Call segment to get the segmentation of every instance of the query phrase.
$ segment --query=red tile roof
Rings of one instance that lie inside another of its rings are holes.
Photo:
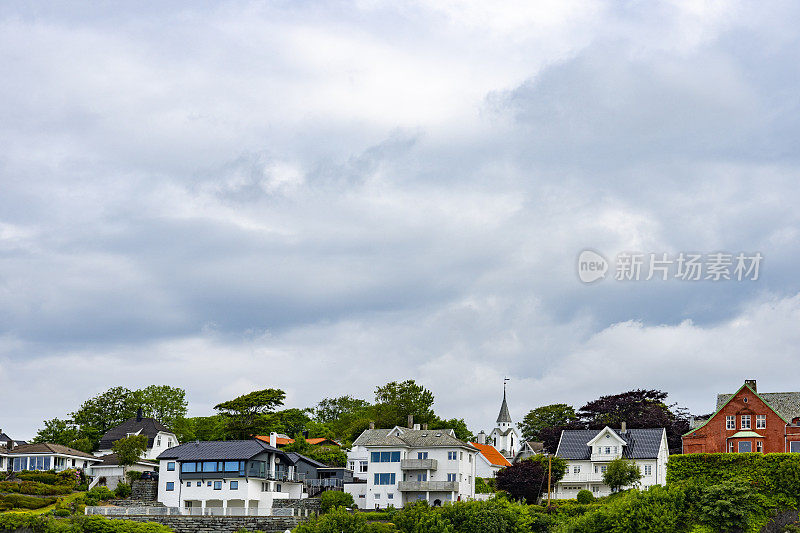
[[[504,467],[511,466],[511,463],[491,445],[481,444],[474,442],[470,442],[471,445],[478,449],[483,456],[488,460],[490,464]]]
[[[341,446],[338,442],[325,438],[309,438],[305,441],[312,445],[327,444],[329,443],[337,446]],[[276,445],[280,447],[292,443],[294,443],[294,439],[282,437],[276,437]],[[269,444],[270,437],[267,435],[259,435],[254,438],[256,438]]]

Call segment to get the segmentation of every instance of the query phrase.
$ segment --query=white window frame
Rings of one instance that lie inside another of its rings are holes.
[[[756,415],[756,429],[766,429],[767,425],[767,416],[765,415]]]
[[[726,430],[735,430],[736,426],[735,415],[727,415],[726,418]]]
[[[752,429],[752,424],[751,415],[741,415],[740,418],[740,429],[744,430],[748,430]]]
[[[763,453],[763,441],[757,441],[756,444],[756,452],[759,453]]]

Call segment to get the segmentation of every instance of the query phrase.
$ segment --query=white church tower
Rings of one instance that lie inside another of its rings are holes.
[[[509,379],[504,379],[504,392],[501,407],[496,422],[497,426],[492,431],[489,436],[488,443],[493,445],[502,455],[512,462],[523,444],[521,437],[513,422],[509,412],[506,396],[506,384]]]

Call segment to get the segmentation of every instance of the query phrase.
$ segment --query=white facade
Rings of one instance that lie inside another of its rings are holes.
[[[155,437],[154,437],[152,446],[147,448],[145,452],[142,456],[142,459],[151,460],[155,461],[162,452],[170,448],[179,444],[177,437],[174,433],[159,431]],[[112,449],[101,449],[94,452],[94,455],[100,457],[114,453]],[[132,435],[140,434],[139,432],[129,434]]]
[[[150,471],[156,471],[158,466],[157,464],[138,462],[133,465],[125,467],[121,465],[107,465],[100,463],[95,464],[89,467],[87,473],[94,478],[104,477],[106,481],[104,485],[111,490],[114,490],[121,481],[127,483],[126,472],[135,471],[143,472]]]
[[[396,427],[397,428],[365,431],[348,454],[348,463],[356,466],[355,478],[366,479],[366,483],[345,484],[345,491],[352,495],[357,506],[362,509],[382,509],[392,506],[399,508],[410,502],[425,499],[431,505],[440,505],[449,502],[473,499],[476,473],[476,449],[456,439],[452,430],[423,430]],[[359,440],[368,432],[385,432],[393,443],[359,445]],[[428,442],[423,445],[412,444],[415,440]],[[435,445],[438,434],[443,445]],[[361,471],[361,466],[366,460],[366,472]]]
[[[564,477],[556,484],[554,498],[561,499],[570,499],[575,498],[580,490],[590,490],[595,497],[608,496],[612,491],[603,481],[603,476],[610,461],[622,457],[628,444],[615,430],[607,427],[585,443],[590,448],[589,457],[581,459],[567,459],[567,471]],[[669,454],[665,430],[661,429],[662,434],[658,448],[648,457],[631,459],[638,467],[642,475],[638,487],[644,489],[654,485],[666,485],[666,466]],[[562,442],[565,437],[562,432]],[[561,443],[558,450],[561,452]]]

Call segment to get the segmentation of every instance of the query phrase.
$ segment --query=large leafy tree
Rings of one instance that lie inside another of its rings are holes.
[[[457,438],[464,441],[472,440],[473,434],[468,428],[464,419],[459,419],[455,418],[449,419],[441,419],[435,416],[434,419],[429,425],[429,429],[453,429]]]
[[[578,419],[573,407],[566,404],[553,404],[536,408],[528,412],[520,423],[519,426],[524,438],[531,441],[542,441],[542,430],[549,428],[569,425],[568,424]]]
[[[614,428],[619,428],[622,422],[626,422],[628,428],[666,428],[668,443],[671,453],[679,453],[681,448],[681,436],[689,430],[688,413],[683,409],[677,408],[675,404],[669,405],[665,403],[667,393],[657,390],[638,389],[619,394],[604,396],[585,405],[576,413],[589,428],[600,428],[607,426]]]
[[[172,428],[176,420],[186,416],[188,405],[184,389],[167,385],[151,385],[143,389],[135,391],[136,403],[142,408],[144,416],[155,418],[168,427]]]
[[[309,409],[302,409],[292,408],[279,411],[269,417],[269,430],[285,434],[291,436],[301,433],[306,430],[308,425],[311,420],[308,415]]]
[[[540,463],[532,461],[524,460],[498,471],[496,475],[496,485],[497,489],[507,492],[512,499],[517,500],[522,500],[529,504],[535,504],[540,496],[542,489],[546,482],[546,477],[547,473]]]
[[[314,418],[321,423],[333,423],[348,417],[358,416],[366,411],[372,404],[364,400],[345,395],[337,398],[326,398],[320,401],[313,409]]]
[[[432,409],[434,401],[434,396],[432,392],[421,385],[416,384],[415,380],[407,380],[402,382],[393,381],[375,389],[375,413],[380,425],[384,427],[391,427],[397,425],[406,425],[408,415],[413,415],[416,423],[428,423],[434,420],[434,413]]]
[[[32,442],[37,443],[51,443],[64,445],[81,451],[88,452],[92,451],[92,444],[89,439],[83,436],[77,426],[70,421],[56,418],[44,421],[44,427],[38,431]]]
[[[225,419],[227,435],[232,438],[246,439],[258,434],[267,432],[270,422],[270,416],[276,408],[282,405],[286,395],[281,389],[268,388],[243,395],[236,398],[219,404],[214,407]]]
[[[76,412],[71,413],[72,422],[78,426],[82,435],[90,440],[94,447],[106,431],[135,415],[138,407],[136,395],[129,389],[122,387],[114,387],[102,393],[85,401]]]

